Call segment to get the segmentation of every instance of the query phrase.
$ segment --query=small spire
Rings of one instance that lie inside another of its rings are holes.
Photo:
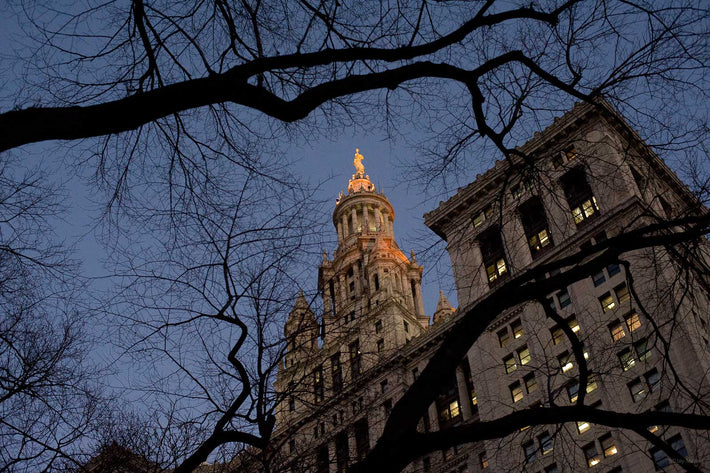
[[[434,323],[435,323],[446,318],[456,311],[455,310],[441,289],[438,303],[435,311],[433,316],[434,318]]]

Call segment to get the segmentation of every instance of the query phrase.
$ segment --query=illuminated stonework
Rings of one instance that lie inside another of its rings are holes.
[[[353,162],[356,172],[349,181],[348,190],[349,194],[360,192],[375,192],[375,187],[369,179],[369,176],[364,173],[364,166],[362,163],[364,156],[359,152],[359,148],[357,148]],[[338,200],[338,204],[342,196]]]

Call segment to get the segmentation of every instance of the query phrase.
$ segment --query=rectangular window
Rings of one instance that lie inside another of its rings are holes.
[[[572,356],[570,355],[568,351],[564,351],[563,353],[558,356],[559,365],[563,373],[568,371],[573,368],[574,364],[572,360]]]
[[[540,446],[540,450],[543,455],[549,454],[553,449],[553,440],[551,436],[548,432],[545,432],[538,437]]]
[[[403,321],[404,332],[409,333],[409,325],[407,321]]]
[[[484,234],[479,237],[480,247],[484,265],[489,283],[491,284],[509,275],[508,273],[502,241],[499,228],[496,226],[487,230]]]
[[[349,349],[351,369],[351,373],[353,378],[357,377],[361,372],[361,354],[360,349],[359,340],[355,340],[354,342],[349,345]]]
[[[546,473],[559,473],[559,471],[556,464],[553,463],[545,468],[544,471]]]
[[[619,353],[618,355],[623,371],[627,371],[635,365],[636,361],[634,357],[634,353],[628,348]]]
[[[641,327],[641,325],[639,317],[637,313],[633,312],[625,316],[625,321],[628,329],[630,333],[636,330]]]
[[[313,374],[314,398],[316,405],[324,400],[324,390],[323,371],[322,366],[319,366],[314,369]]]
[[[354,433],[356,449],[356,455],[358,460],[364,459],[368,452],[370,447],[369,432],[368,424],[367,419],[362,419],[354,424]]]
[[[539,197],[533,197],[518,208],[519,213],[531,254],[534,259],[543,254],[545,249],[552,248],[553,244],[543,205]]]
[[[523,391],[520,382],[516,382],[509,386],[509,388],[513,402],[516,403],[522,400],[523,398]]]
[[[571,304],[571,301],[570,296],[566,288],[561,291],[557,295],[559,303],[561,309],[563,309],[567,307]]]
[[[504,328],[497,332],[498,340],[500,348],[501,347],[505,347],[508,343],[510,339],[509,333],[507,328]]]
[[[531,359],[529,348],[526,346],[524,346],[517,350],[517,351],[521,366],[525,365],[529,363]]]
[[[576,167],[565,174],[561,179],[561,183],[574,220],[577,225],[580,225],[592,217],[597,215],[599,211],[596,199],[586,179],[585,172],[582,167]]]
[[[613,263],[609,265],[608,264],[607,269],[610,278],[620,273],[621,269],[620,265],[616,264],[617,263]]]
[[[578,398],[579,384],[576,382],[572,382],[574,383],[569,384],[566,389],[570,403],[575,404]]]
[[[597,386],[596,378],[594,374],[589,374],[588,377],[587,382],[586,393],[590,393],[596,389],[597,389],[598,385]]]
[[[570,328],[574,333],[578,333],[580,330],[580,326],[575,316],[570,316],[567,320],[568,325]]]
[[[643,338],[633,344],[635,350],[639,361],[643,361],[651,357],[652,352],[650,347],[646,338]]]
[[[588,467],[592,467],[596,465],[601,461],[601,457],[598,453],[594,442],[593,442],[583,447],[583,451]]]
[[[519,319],[511,323],[511,331],[512,329],[514,339],[518,339],[522,337],[523,333],[523,329],[521,321]]]
[[[612,456],[618,453],[617,447],[615,446],[615,442],[610,432],[605,435],[599,438],[600,444],[605,458]]]
[[[530,373],[523,378],[527,393],[530,394],[537,390],[537,386],[536,379],[534,373]]]
[[[577,423],[577,429],[579,434],[581,434],[585,432],[591,428],[590,424],[586,421],[580,421],[578,422]]]
[[[388,399],[384,401],[383,406],[385,417],[388,417],[390,414],[392,410],[393,405],[391,399]]]
[[[551,333],[553,344],[553,345],[557,345],[563,341],[564,337],[564,333],[560,327],[555,327],[551,329]]]
[[[670,465],[670,460],[665,452],[656,447],[650,450],[650,454],[653,460],[655,469],[658,470],[662,470],[666,467]]]
[[[486,452],[482,452],[479,456],[479,462],[481,469],[485,469],[488,468],[489,464]]]
[[[375,323],[375,330],[376,334],[377,334],[381,333],[383,328],[382,322],[383,321],[379,320]]]
[[[383,339],[379,339],[377,342],[377,351],[378,353],[382,353],[384,350],[384,341]]]
[[[349,462],[349,455],[348,436],[346,432],[340,432],[335,439],[336,463],[338,472],[342,472],[346,470]]]
[[[329,469],[330,460],[329,458],[328,445],[326,444],[320,446],[317,451],[316,458],[316,473],[328,473]]]
[[[599,296],[599,301],[604,312],[610,311],[611,310],[615,308],[616,304],[610,292],[607,292],[600,297]]]
[[[415,381],[417,380],[419,375],[419,371],[416,367],[412,369],[412,374],[413,378]]]
[[[682,438],[680,434],[677,434],[669,439],[668,442],[673,450],[679,455],[684,458],[687,457],[687,450],[685,446]]]
[[[627,385],[632,398],[634,402],[638,402],[645,398],[646,394],[646,390],[644,385],[639,378],[637,378]]]
[[[630,295],[629,290],[626,283],[622,283],[614,288],[615,293],[618,301],[620,305],[630,300]]]
[[[537,450],[533,441],[529,441],[522,445],[524,452],[526,462],[532,462],[536,460],[537,454]]]
[[[644,376],[649,387],[649,391],[652,392],[656,391],[658,389],[660,382],[660,375],[657,369],[655,368],[645,373]]]
[[[513,372],[517,369],[517,365],[514,356],[511,354],[503,359],[506,374],[509,374]]]
[[[336,394],[342,390],[343,384],[341,365],[340,358],[340,353],[336,353],[330,357],[331,363],[331,373],[333,388],[333,390]]]
[[[592,277],[593,282],[595,287],[597,287],[604,283],[606,280],[605,276],[603,272],[604,271],[598,271],[600,272],[594,274]]]
[[[611,336],[614,341],[617,341],[625,337],[625,334],[623,326],[618,320],[608,326]]]

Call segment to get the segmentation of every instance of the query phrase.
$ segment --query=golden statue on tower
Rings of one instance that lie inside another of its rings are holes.
[[[356,148],[356,151],[353,163],[356,169],[356,174],[352,177],[356,178],[360,178],[364,177],[364,166],[362,163],[364,156],[359,153],[359,148]]]

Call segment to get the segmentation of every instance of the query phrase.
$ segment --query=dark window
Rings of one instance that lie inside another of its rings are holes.
[[[380,332],[381,334],[383,326],[381,320],[378,320],[375,324],[375,332],[379,334]]]
[[[551,235],[541,200],[537,197],[533,197],[519,207],[519,212],[531,254],[533,259],[542,254],[543,250],[553,246]]]
[[[328,473],[329,469],[330,460],[329,459],[328,444],[319,447],[317,451],[316,460],[316,473]]]
[[[289,396],[289,411],[291,411],[291,412],[295,410],[295,399],[293,396]]]
[[[351,373],[353,378],[357,377],[361,371],[361,355],[359,343],[359,339],[349,345],[350,360],[351,368]]]
[[[337,393],[341,391],[343,386],[342,372],[340,358],[340,353],[337,353],[330,357],[331,363],[331,372],[333,387],[333,391]]]
[[[509,275],[502,241],[499,228],[497,226],[489,229],[480,237],[480,246],[484,265],[489,283],[492,284],[498,280],[506,277]]]
[[[354,432],[356,448],[356,454],[358,460],[362,460],[367,454],[370,448],[369,431],[367,419],[362,419],[355,423],[354,428]]]
[[[329,288],[331,304],[331,310],[333,314],[335,313],[336,305],[335,287],[334,280],[330,278],[329,283]]]
[[[660,470],[665,467],[670,465],[670,461],[666,453],[658,448],[656,447],[652,449],[651,448],[650,453],[656,470]]]
[[[682,457],[687,457],[687,451],[682,438],[680,434],[677,434],[669,439],[668,442],[673,450],[674,450]]]
[[[391,399],[387,399],[383,404],[384,412],[386,417],[388,417],[392,410],[392,401]]]
[[[660,375],[657,369],[655,368],[645,374],[644,376],[649,387],[649,391],[652,392],[658,389],[660,381]]]
[[[603,272],[604,271],[599,271],[592,276],[593,282],[595,287],[597,287],[604,283],[606,280],[606,278]]]
[[[336,435],[335,441],[336,459],[337,472],[341,473],[346,471],[349,461],[349,454],[348,437],[346,432],[341,432]]]
[[[536,379],[534,373],[530,373],[523,378],[527,393],[530,394],[537,390],[537,386]]]
[[[646,389],[644,385],[638,377],[631,382],[627,385],[632,398],[634,402],[638,402],[645,398],[646,394]]]
[[[575,381],[567,386],[566,391],[567,389],[568,396],[570,403],[576,403],[576,402],[578,398],[579,384]]]
[[[409,333],[409,325],[407,321],[403,321],[404,331],[407,333]]]
[[[431,460],[429,457],[425,457],[422,461],[422,465],[424,473],[429,473],[431,470]]]
[[[612,277],[620,273],[621,269],[620,265],[616,264],[617,263],[613,263],[607,266],[607,270],[609,274],[609,277]]]
[[[648,339],[643,338],[633,344],[635,350],[639,361],[643,361],[647,359],[651,356],[651,348],[648,343]]]
[[[523,448],[525,456],[526,462],[532,462],[536,460],[537,456],[537,450],[533,441],[530,441],[523,444]]]
[[[505,347],[508,343],[510,339],[509,333],[507,328],[505,328],[497,332],[498,340],[500,348],[501,347]]]
[[[559,471],[556,464],[553,463],[545,468],[544,472],[547,473],[559,473]]]
[[[559,302],[560,308],[564,308],[570,305],[571,301],[570,296],[567,290],[568,289],[563,289],[562,291],[558,293],[557,297]]]
[[[415,382],[419,375],[419,371],[416,367],[412,369],[413,380],[414,378]]]
[[[378,274],[375,274],[374,277],[374,286],[376,291],[379,291],[380,287],[379,279]]]
[[[614,288],[619,304],[622,304],[630,300],[630,295],[629,290],[626,284],[627,283],[623,283]]]
[[[381,393],[386,393],[388,386],[388,380],[386,379],[380,383],[381,391]]]
[[[479,454],[479,462],[481,469],[485,469],[488,468],[489,464],[486,452],[483,452]]]
[[[548,432],[544,432],[543,434],[538,437],[539,442],[542,455],[545,455],[549,453],[553,450],[553,440],[551,436]]]
[[[577,225],[580,225],[589,219],[597,215],[599,211],[596,200],[586,178],[584,169],[581,167],[576,167],[570,171],[561,178],[561,182],[574,220]]]
[[[380,353],[384,351],[384,341],[383,339],[379,339],[377,342],[377,352]]]

